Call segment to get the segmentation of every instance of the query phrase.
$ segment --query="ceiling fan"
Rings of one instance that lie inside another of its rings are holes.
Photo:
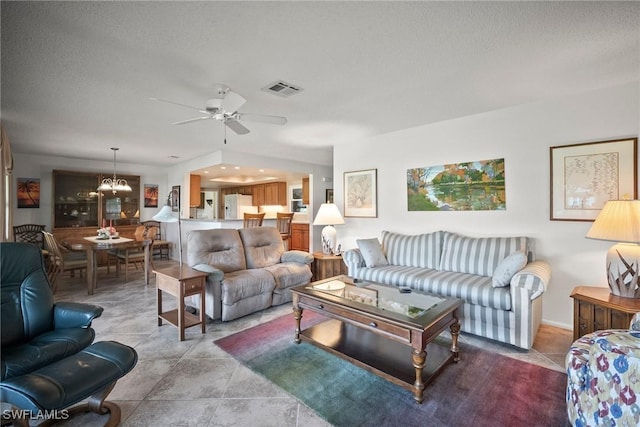
[[[242,121],[250,121],[270,124],[283,125],[287,123],[287,118],[280,116],[240,113],[238,109],[246,103],[246,99],[235,92],[231,91],[228,86],[221,84],[216,84],[216,96],[206,101],[204,109],[179,103],[173,101],[157,98],[150,98],[150,100],[163,102],[199,111],[203,116],[196,117],[171,123],[175,125],[181,125],[203,120],[214,119],[225,123],[225,145],[226,143],[226,126],[237,134],[241,135],[249,133],[251,131],[240,122]]]

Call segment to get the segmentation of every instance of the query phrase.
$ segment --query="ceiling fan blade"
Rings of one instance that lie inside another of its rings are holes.
[[[171,123],[174,125],[178,125],[185,124],[197,121],[215,118],[212,116],[203,116],[205,117],[201,117],[189,119]]]
[[[154,101],[158,101],[171,104],[180,106],[186,108],[193,109],[202,112],[202,108],[196,107],[191,106],[175,102],[163,99],[157,98],[149,98],[149,99]]]
[[[237,134],[241,135],[246,134],[250,132],[249,129],[244,126],[237,121],[232,119],[227,119],[229,120],[225,120],[225,124],[233,131]]]
[[[229,114],[233,114],[247,101],[242,96],[232,91],[228,91],[223,100],[220,108]]]
[[[269,115],[253,114],[237,113],[238,119],[248,121],[266,123],[270,124],[283,125],[287,123],[286,117]]]

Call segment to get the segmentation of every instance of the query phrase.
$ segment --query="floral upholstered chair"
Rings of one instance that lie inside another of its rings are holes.
[[[573,343],[566,358],[566,364],[568,379],[566,398],[568,415],[571,425],[578,427],[595,426],[640,426],[640,312],[633,317],[629,330],[602,330],[585,335]]]

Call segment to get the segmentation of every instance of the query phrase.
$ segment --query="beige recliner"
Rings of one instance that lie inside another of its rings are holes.
[[[187,262],[189,266],[209,273],[206,285],[205,308],[206,315],[213,319],[232,320],[272,306],[291,301],[291,287],[309,283],[312,275],[310,267],[313,257],[310,253],[299,251],[285,251],[282,239],[276,227],[258,227],[256,228],[196,230],[187,234]],[[186,298],[186,304],[195,308],[199,308],[199,295]]]

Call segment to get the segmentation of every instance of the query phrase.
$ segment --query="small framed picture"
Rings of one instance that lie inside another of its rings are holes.
[[[551,175],[550,208],[550,220],[570,221],[594,221],[606,202],[610,200],[637,199],[637,138],[623,139],[550,147],[550,171]]]
[[[377,217],[377,169],[348,172],[344,172],[344,217]]]
[[[171,196],[171,203],[172,211],[175,212],[180,212],[180,186],[174,186],[172,187]]]
[[[326,203],[334,203],[333,189],[326,189],[326,195],[325,200],[326,198]]]
[[[154,184],[144,184],[144,208],[158,208],[158,185]]]
[[[40,178],[17,178],[17,208],[39,208],[40,200]]]

